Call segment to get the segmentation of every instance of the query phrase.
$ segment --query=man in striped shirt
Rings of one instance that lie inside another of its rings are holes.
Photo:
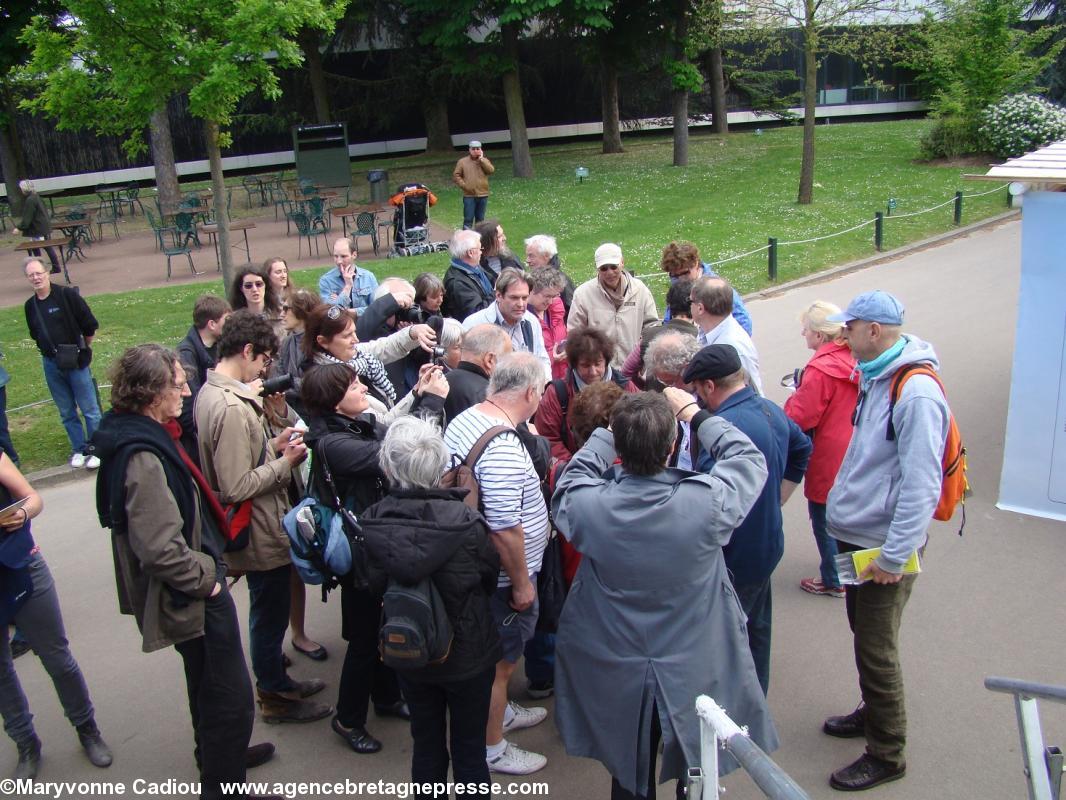
[[[527,709],[507,700],[507,685],[526,642],[533,636],[538,610],[536,583],[548,537],[548,515],[539,480],[530,457],[517,434],[505,432],[492,439],[473,468],[479,485],[482,510],[501,558],[501,571],[491,604],[503,647],[503,658],[497,664],[486,734],[486,758],[492,771],[510,774],[529,774],[546,766],[546,758],[508,743],[503,734],[540,723],[548,715],[544,708]],[[537,356],[527,353],[513,353],[500,359],[492,374],[485,401],[464,411],[450,423],[444,437],[451,453],[464,460],[481,435],[496,425],[512,429],[530,418],[538,408],[544,384],[543,368]]]

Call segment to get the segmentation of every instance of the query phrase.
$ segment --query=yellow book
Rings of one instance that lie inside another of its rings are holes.
[[[881,548],[872,548],[852,552],[851,554],[855,569],[856,575],[861,575],[868,566],[881,552]],[[902,574],[916,574],[921,572],[920,564],[917,551],[914,551],[903,567]]]

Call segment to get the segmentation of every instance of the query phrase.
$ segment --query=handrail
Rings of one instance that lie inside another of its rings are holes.
[[[1066,687],[1062,686],[1038,683],[1004,677],[990,676],[985,678],[984,683],[985,688],[991,691],[1022,696],[1028,698],[1042,699],[1066,704]]]

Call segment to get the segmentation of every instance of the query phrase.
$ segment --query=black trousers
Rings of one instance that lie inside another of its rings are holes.
[[[366,724],[369,701],[372,697],[375,705],[390,705],[402,699],[396,673],[381,662],[378,649],[378,639],[381,617],[381,596],[342,585],[342,631],[348,645],[341,673],[337,706],[337,716],[340,724],[347,728],[362,727]]]
[[[203,636],[178,644],[176,648],[183,658],[196,747],[195,753],[200,772],[202,798],[212,800],[223,798],[220,782],[243,782],[246,778],[245,760],[254,720],[254,701],[251,682],[245,660],[235,606],[227,589],[223,587],[219,594],[205,601],[205,627]]]
[[[634,794],[623,788],[616,779],[612,776],[611,793],[611,800],[656,800],[656,764],[658,751],[662,733],[656,704],[653,704],[652,713],[650,757],[648,772],[648,785],[643,794]],[[684,798],[684,781],[678,780],[676,790],[676,796],[677,800]]]
[[[400,675],[400,683],[412,715],[411,732],[413,740],[412,779],[413,783],[444,783],[448,782],[449,752],[455,783],[491,784],[491,780],[486,758],[486,730],[495,668],[495,663],[477,675],[461,681],[438,683],[412,681]],[[491,797],[491,791],[481,793],[465,792],[464,796]]]

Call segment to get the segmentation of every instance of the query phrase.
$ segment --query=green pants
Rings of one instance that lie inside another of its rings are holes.
[[[899,631],[903,610],[912,592],[916,575],[908,575],[896,584],[865,583],[858,586],[848,586],[846,591],[848,616],[854,637],[854,651],[864,709],[865,731],[868,753],[896,767],[905,765],[906,721],[903,680],[899,654]]]

